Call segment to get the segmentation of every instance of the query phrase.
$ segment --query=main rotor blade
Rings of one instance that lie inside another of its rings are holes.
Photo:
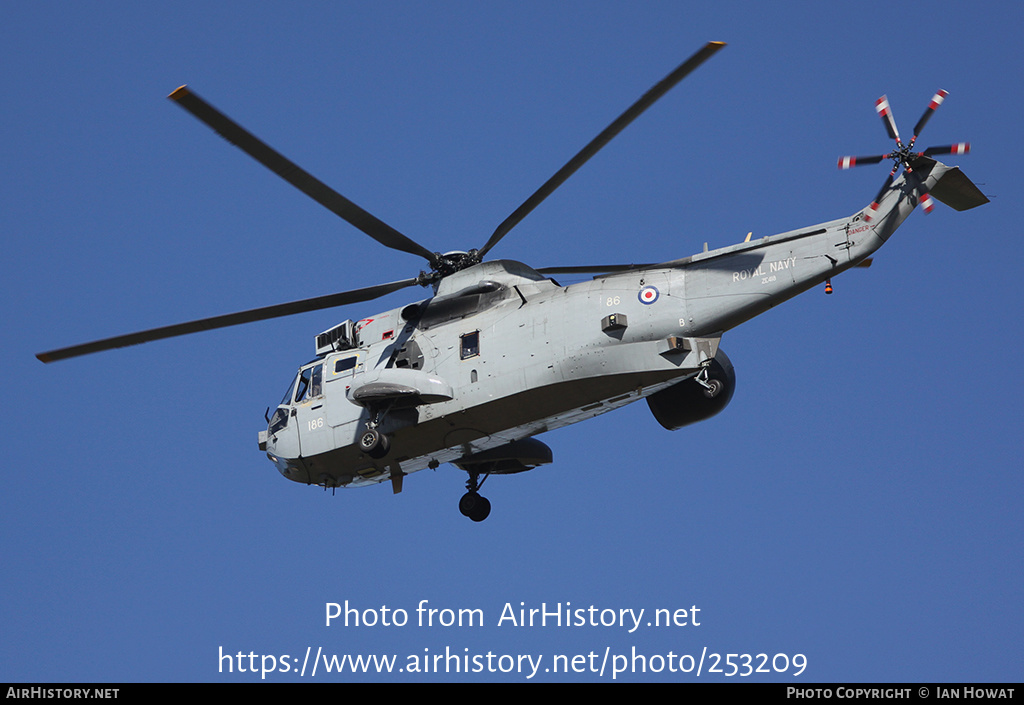
[[[725,42],[710,42],[684,62],[648,91],[560,169],[504,221],[498,227],[487,242],[479,252],[481,258],[538,205],[596,153],[643,112],[684,78],[724,46]]]
[[[624,272],[638,269],[651,268],[653,264],[615,264],[611,265],[591,265],[552,267],[539,268],[534,270],[542,274],[570,274],[609,273]]]
[[[182,86],[171,93],[169,97],[217,132],[229,142],[235,145],[282,178],[316,201],[371,237],[387,247],[425,257],[434,267],[436,259],[433,253],[361,208],[266,144],[190,90],[187,86]]]
[[[45,363],[112,349],[131,346],[151,341],[215,329],[370,300],[419,283],[418,277],[405,280],[344,292],[233,313],[142,331],[37,354],[37,358]]]

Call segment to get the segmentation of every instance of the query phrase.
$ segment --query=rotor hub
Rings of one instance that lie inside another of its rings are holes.
[[[477,249],[473,249],[467,252],[463,251],[453,251],[442,254],[440,253],[434,253],[433,269],[438,278],[442,278],[449,275],[480,263],[482,259]]]

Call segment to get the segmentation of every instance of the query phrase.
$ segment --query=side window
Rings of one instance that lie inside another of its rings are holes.
[[[348,372],[350,374],[355,369],[357,361],[357,356],[351,356],[335,360],[333,372],[336,375]]]
[[[479,330],[460,336],[461,343],[460,350],[460,359],[465,360],[479,355]]]

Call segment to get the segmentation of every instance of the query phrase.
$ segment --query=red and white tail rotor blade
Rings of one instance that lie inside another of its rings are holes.
[[[884,95],[877,100],[875,105],[876,111],[882,119],[890,138],[894,139],[898,146],[902,148],[902,145],[893,115],[886,95]]]
[[[887,158],[889,155],[874,155],[872,156],[848,156],[840,157],[838,161],[838,169],[845,170],[857,166],[869,164],[876,164]]]
[[[926,156],[930,156],[938,154],[945,154],[962,155],[970,153],[970,143],[964,142],[954,144],[928,148],[919,154]]]
[[[911,148],[927,122],[935,111],[943,102],[948,95],[948,91],[940,89],[932,98],[924,113],[914,128],[913,135],[910,144]]]

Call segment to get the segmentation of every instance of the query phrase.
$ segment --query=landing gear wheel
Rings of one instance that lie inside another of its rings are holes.
[[[724,384],[721,380],[715,379],[708,379],[703,392],[707,398],[712,399],[718,396],[724,388]]]
[[[489,500],[481,496],[477,492],[471,491],[465,494],[460,500],[459,505],[460,512],[475,522],[481,522],[489,516],[491,506]]]
[[[384,457],[388,452],[390,448],[390,443],[388,438],[375,429],[369,429],[362,434],[359,440],[359,446],[361,451],[367,454],[372,458],[377,459]]]

